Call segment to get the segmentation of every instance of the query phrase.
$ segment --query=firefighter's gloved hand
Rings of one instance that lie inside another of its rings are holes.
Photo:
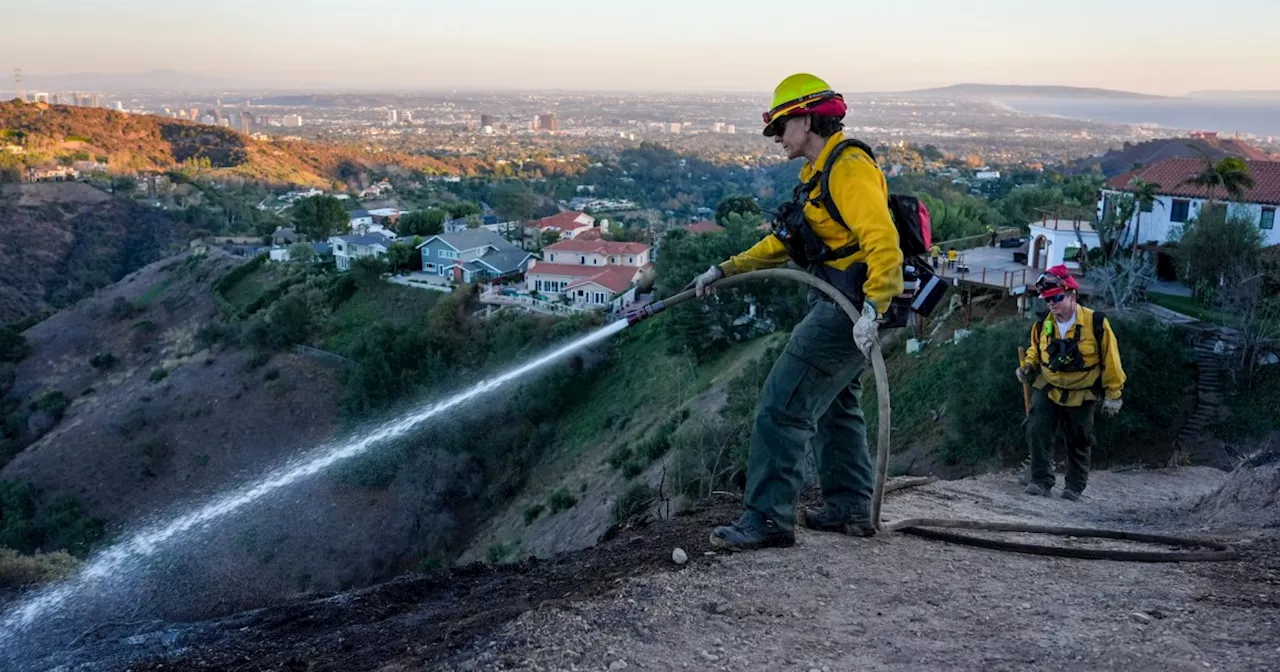
[[[713,265],[706,271],[695,279],[695,297],[702,298],[714,293],[714,287],[712,286],[715,282],[724,277],[724,273],[719,266]]]
[[[869,358],[872,346],[878,342],[879,316],[873,303],[868,300],[864,300],[864,305],[860,316],[853,327],[853,338],[857,348]]]
[[[1118,399],[1105,399],[1102,404],[1102,412],[1107,417],[1114,417],[1120,412],[1122,405],[1122,400],[1117,398]]]
[[[1015,373],[1017,380],[1021,383],[1026,384],[1030,382],[1031,378],[1031,371],[1026,367],[1019,367]]]

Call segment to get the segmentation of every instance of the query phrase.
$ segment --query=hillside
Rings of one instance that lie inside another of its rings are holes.
[[[83,183],[43,183],[39,184],[0,185],[0,324],[14,323],[25,318],[38,318],[69,305],[99,288],[114,282],[140,267],[184,248],[191,226],[173,219],[171,214],[102,191]]]
[[[1077,170],[1090,170],[1097,166],[1108,178],[1132,169],[1135,164],[1150,165],[1163,160],[1175,158],[1189,158],[1202,159],[1205,154],[1215,161],[1227,156],[1234,156],[1250,160],[1270,161],[1276,159],[1266,152],[1258,149],[1239,139],[1223,137],[1197,137],[1193,138],[1165,138],[1136,143],[1126,142],[1121,149],[1112,149],[1102,156],[1080,160],[1072,167]]]
[[[17,159],[30,168],[62,161],[97,159],[116,173],[177,170],[186,167],[208,178],[237,178],[273,184],[330,187],[337,181],[357,180],[361,173],[390,166],[436,173],[454,173],[452,166],[431,157],[394,154],[371,154],[360,149],[297,141],[260,141],[227,128],[156,116],[128,114],[102,109],[14,101],[0,102],[0,141],[20,147]]]

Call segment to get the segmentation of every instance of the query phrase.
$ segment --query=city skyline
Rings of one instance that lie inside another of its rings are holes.
[[[1269,0],[1233,0],[1216,5],[1214,17],[1231,24],[1230,39],[1205,45],[1203,13],[1189,2],[1081,0],[1065,8],[1030,7],[1007,0],[996,0],[979,9],[939,0],[919,0],[854,7],[849,3],[813,2],[788,19],[778,5],[756,1],[691,3],[655,0],[640,9],[566,0],[531,6],[507,0],[443,1],[426,8],[404,0],[390,0],[371,10],[329,0],[281,0],[268,14],[259,3],[231,0],[194,7],[178,7],[155,0],[122,0],[109,6],[87,2],[28,3],[9,12],[0,65],[22,68],[35,86],[44,76],[89,72],[112,76],[166,69],[204,78],[270,88],[377,90],[523,90],[768,92],[780,78],[797,71],[815,72],[844,92],[898,91],[962,83],[1089,86],[1172,96],[1205,89],[1280,89],[1280,51],[1271,49],[1269,32],[1280,12]],[[847,41],[813,31],[831,31],[831,26],[848,26]]]

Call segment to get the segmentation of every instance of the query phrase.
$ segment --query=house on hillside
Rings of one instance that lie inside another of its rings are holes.
[[[1160,185],[1155,203],[1142,210],[1138,235],[1140,244],[1162,244],[1170,241],[1180,227],[1199,216],[1209,197],[1207,188],[1184,183],[1204,170],[1204,162],[1199,159],[1177,158],[1158,162],[1146,167],[1123,173],[1109,180],[1101,191],[1097,207],[1098,217],[1113,209],[1117,198],[1132,191],[1132,182],[1138,180]],[[1265,236],[1264,246],[1280,245],[1280,233],[1275,229],[1276,211],[1280,204],[1280,161],[1246,160],[1246,165],[1256,186],[1245,192],[1239,203],[1224,203],[1228,196],[1220,189],[1214,195],[1216,206],[1227,208],[1228,215],[1243,217],[1255,223]],[[1131,223],[1126,233],[1131,243],[1136,227]]]
[[[280,226],[272,234],[272,244],[277,246],[288,245],[297,242],[302,239],[293,228]]]
[[[354,210],[349,212],[349,216],[350,226],[352,231],[358,231],[367,230],[373,223],[373,218],[371,214],[368,210]]]
[[[566,211],[545,218],[529,221],[525,226],[527,236],[536,241],[541,239],[543,232],[553,231],[559,234],[562,240],[572,239],[585,232],[594,229],[596,225],[596,218],[579,211]]]
[[[518,275],[526,271],[533,257],[531,253],[520,249],[489,229],[477,228],[435,235],[424,240],[418,247],[421,256],[423,272],[449,278],[456,282],[471,283]]]
[[[638,287],[651,267],[650,261],[651,247],[644,244],[594,240],[572,239],[550,245],[543,249],[544,260],[535,262],[526,273],[526,290],[555,299],[566,298],[579,306],[600,309],[621,310],[635,302]]]
[[[80,178],[80,172],[73,168],[65,166],[58,166],[50,168],[33,168],[28,170],[28,178],[30,182],[63,181],[72,181]]]
[[[367,257],[384,258],[393,241],[385,236],[377,234],[331,236],[328,241],[338,270],[343,271],[349,270],[353,261],[359,258]]]
[[[454,233],[472,228],[482,228],[495,233],[505,233],[509,231],[518,234],[519,230],[518,222],[507,221],[495,214],[484,214],[453,219],[445,221],[443,227],[443,233]],[[473,222],[477,225],[472,227]]]

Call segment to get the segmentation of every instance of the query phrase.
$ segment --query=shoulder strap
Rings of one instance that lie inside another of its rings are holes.
[[[1092,316],[1093,324],[1092,323],[1094,337],[1097,343],[1098,351],[1101,352],[1105,342],[1105,322],[1107,318],[1106,313],[1099,311],[1094,311]]]
[[[875,163],[875,156],[871,147],[859,140],[852,138],[846,138],[833,147],[819,175],[819,180],[820,193],[818,198],[829,214],[835,221],[848,230],[851,230],[840,213],[830,193],[829,184],[831,169],[841,154],[850,147],[855,147],[865,152],[871,160]]]

